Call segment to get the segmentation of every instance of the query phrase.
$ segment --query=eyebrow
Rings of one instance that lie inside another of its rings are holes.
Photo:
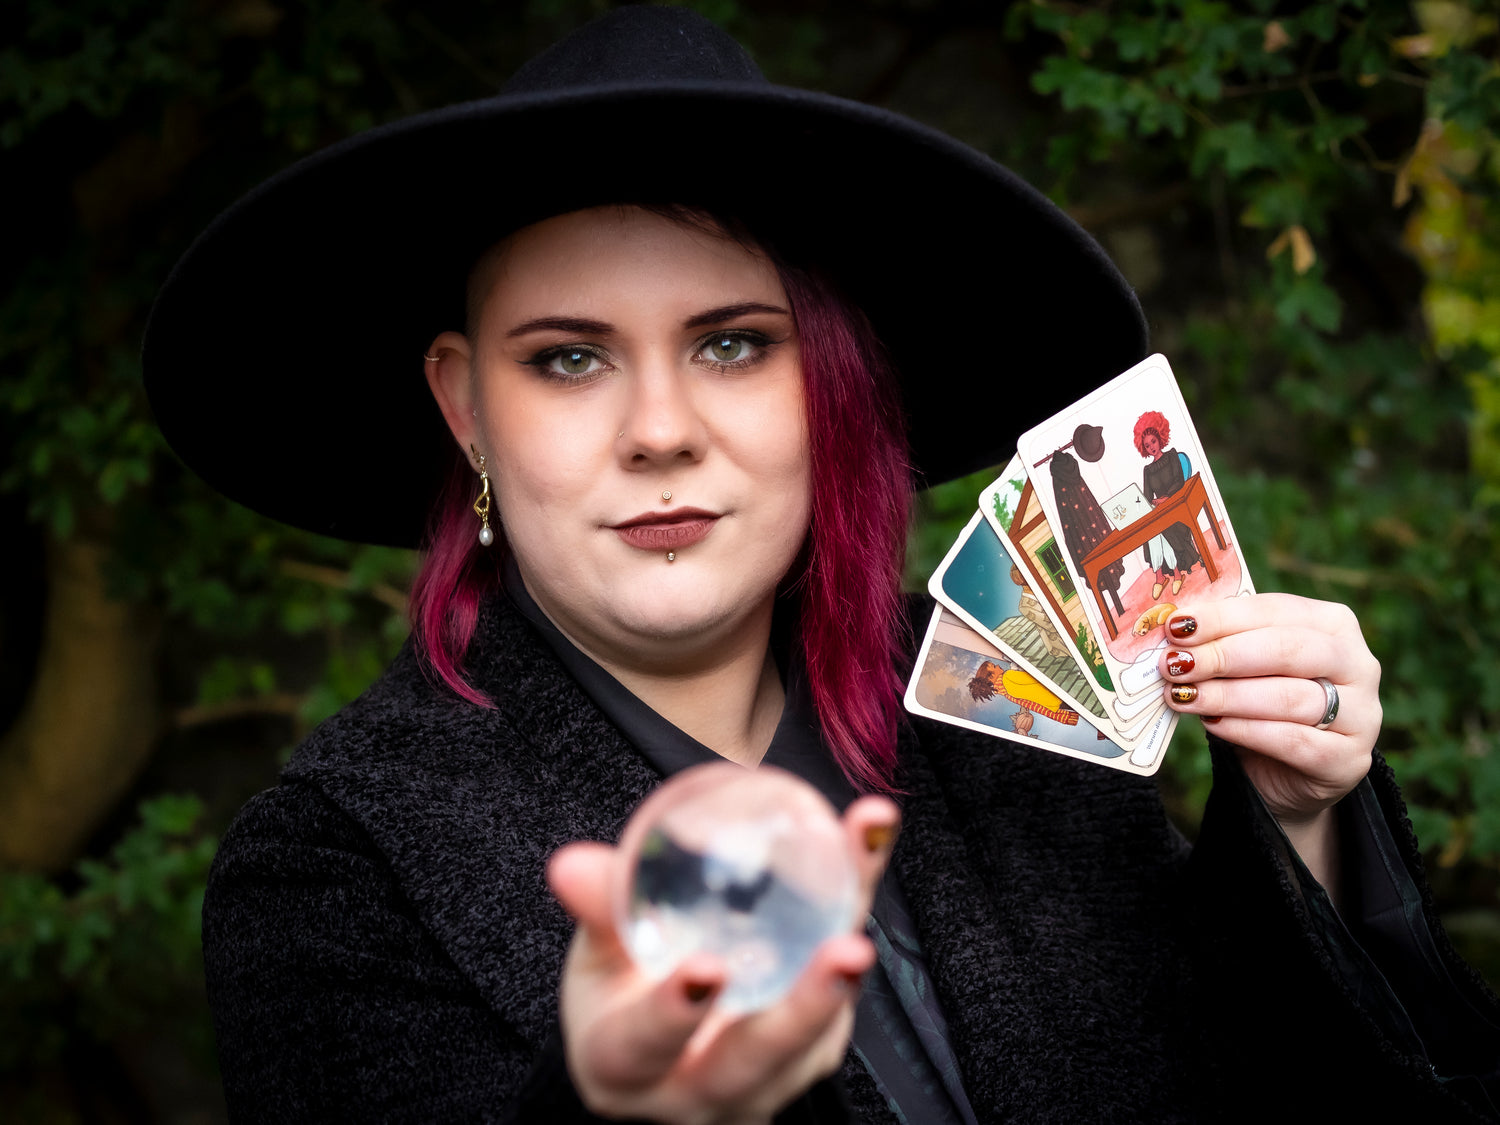
[[[507,339],[539,331],[556,331],[580,335],[602,336],[613,334],[614,327],[604,322],[585,318],[567,317],[541,317],[521,323],[507,332]]]
[[[717,324],[753,314],[773,314],[785,316],[789,314],[787,309],[778,306],[756,302],[745,302],[713,308],[689,318],[683,326],[687,328],[694,328]]]
[[[616,328],[608,323],[587,318],[560,316],[534,318],[515,326],[506,333],[507,338],[513,338],[540,331],[553,331],[584,336],[606,336],[614,334]],[[787,309],[775,305],[756,302],[745,302],[713,308],[693,316],[683,323],[689,329],[719,324],[752,314],[790,315]]]

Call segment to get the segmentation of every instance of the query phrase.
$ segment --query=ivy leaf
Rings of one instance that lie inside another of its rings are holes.
[[[1307,274],[1298,277],[1282,291],[1274,306],[1275,315],[1280,324],[1291,327],[1304,320],[1313,327],[1324,332],[1337,331],[1342,315],[1342,303],[1336,292],[1315,275]]]

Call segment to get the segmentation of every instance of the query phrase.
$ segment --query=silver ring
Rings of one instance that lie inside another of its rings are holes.
[[[1336,686],[1328,679],[1324,677],[1314,677],[1314,682],[1321,686],[1325,694],[1325,710],[1321,721],[1315,724],[1315,729],[1322,730],[1328,729],[1337,718],[1340,706],[1339,696]]]

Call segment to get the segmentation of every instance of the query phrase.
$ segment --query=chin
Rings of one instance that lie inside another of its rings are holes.
[[[676,581],[659,584],[651,583],[627,604],[619,607],[620,624],[633,634],[649,640],[688,642],[721,634],[726,630],[735,628],[757,611],[762,603],[774,596],[774,586],[767,591],[745,592],[736,597],[707,582]]]

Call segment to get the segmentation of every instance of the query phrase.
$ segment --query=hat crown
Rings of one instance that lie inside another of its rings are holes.
[[[613,85],[697,82],[751,82],[769,84],[746,51],[732,38],[709,20],[683,8],[636,5],[616,9],[573,33],[522,65],[500,91],[505,95],[525,95]]]

